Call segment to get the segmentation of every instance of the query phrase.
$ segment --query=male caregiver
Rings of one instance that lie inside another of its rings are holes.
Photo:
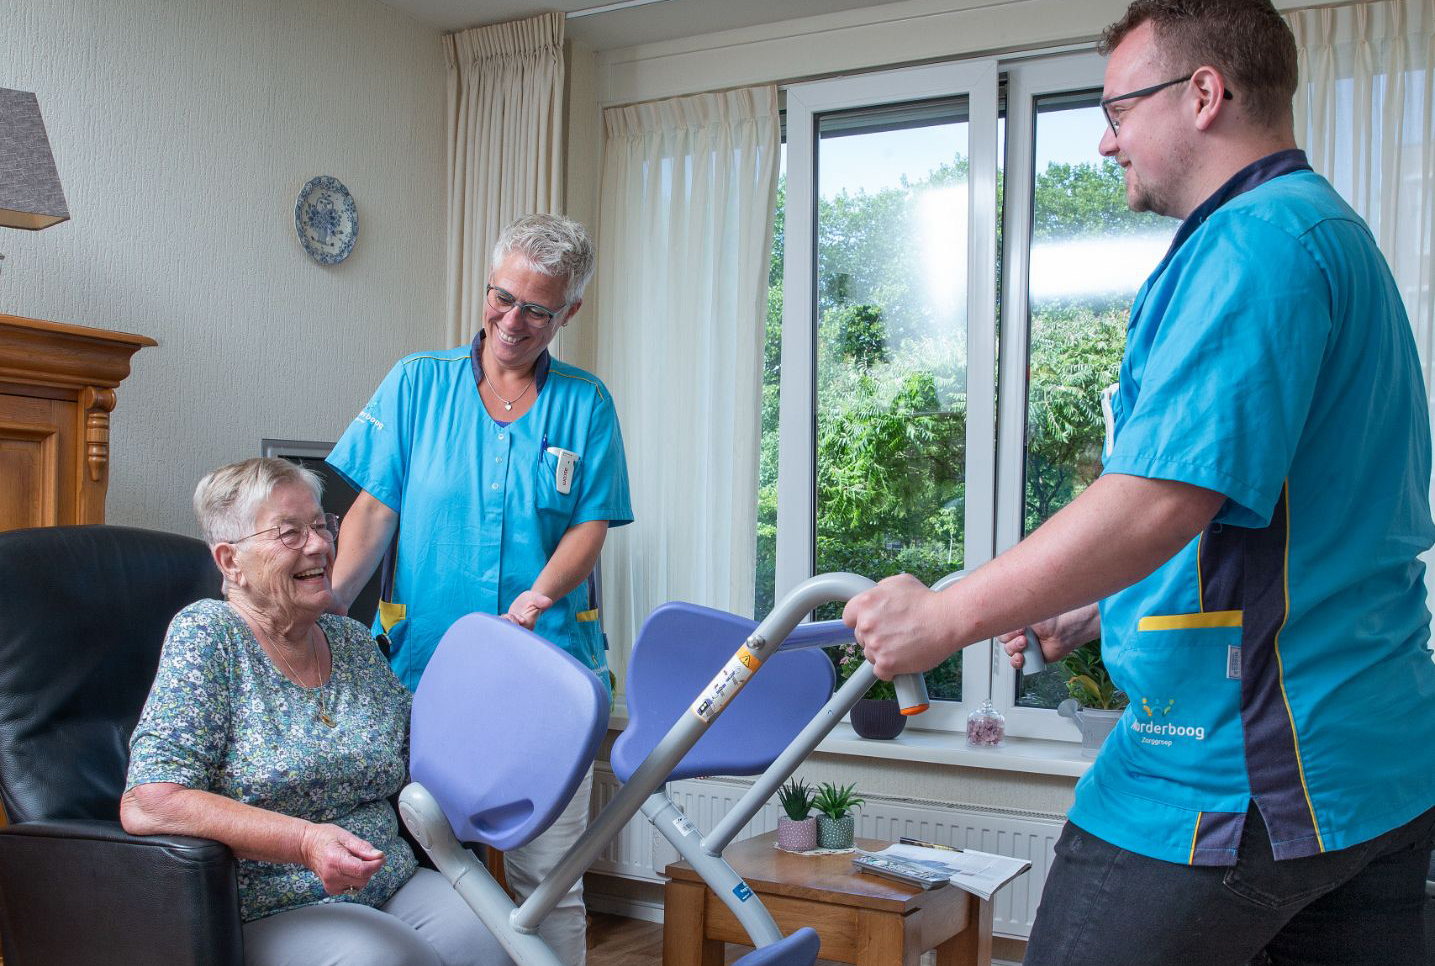
[[[1104,33],[1103,154],[1122,166],[1129,207],[1183,219],[1168,251],[1134,299],[1101,478],[1024,541],[937,595],[909,575],[893,576],[848,603],[844,615],[881,677],[929,669],[962,647],[1003,634],[1013,665],[1022,665],[1023,637],[1008,632],[1033,623],[1048,662],[1099,635],[1106,664],[1132,704],[1076,791],[1029,942],[1026,965],[1335,963],[1424,964],[1421,916],[1435,807],[1435,682],[1421,553],[1435,541],[1429,502],[1431,440],[1421,368],[1401,296],[1367,226],[1296,149],[1291,102],[1298,83],[1295,39],[1269,0],[1138,0]]]

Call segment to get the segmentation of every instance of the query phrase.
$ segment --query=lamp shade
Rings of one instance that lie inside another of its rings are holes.
[[[0,88],[0,226],[37,230],[65,221],[70,217],[36,98],[33,93]]]

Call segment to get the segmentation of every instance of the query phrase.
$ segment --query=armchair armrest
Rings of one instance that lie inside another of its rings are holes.
[[[234,862],[229,848],[215,841],[184,836],[132,836],[116,822],[85,820],[49,820],[20,823],[0,830],[0,929],[6,966],[58,966],[102,962],[123,966],[161,962],[175,966],[242,966],[243,958]]]

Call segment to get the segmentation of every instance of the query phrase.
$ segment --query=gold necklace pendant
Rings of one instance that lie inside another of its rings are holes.
[[[330,728],[335,728],[337,723],[322,707],[317,711],[316,719],[324,725]]]

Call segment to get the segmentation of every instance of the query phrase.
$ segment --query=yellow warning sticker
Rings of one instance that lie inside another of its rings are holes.
[[[691,711],[704,722],[711,722],[742,688],[750,677],[761,665],[761,660],[744,645],[712,680],[692,706]]]

